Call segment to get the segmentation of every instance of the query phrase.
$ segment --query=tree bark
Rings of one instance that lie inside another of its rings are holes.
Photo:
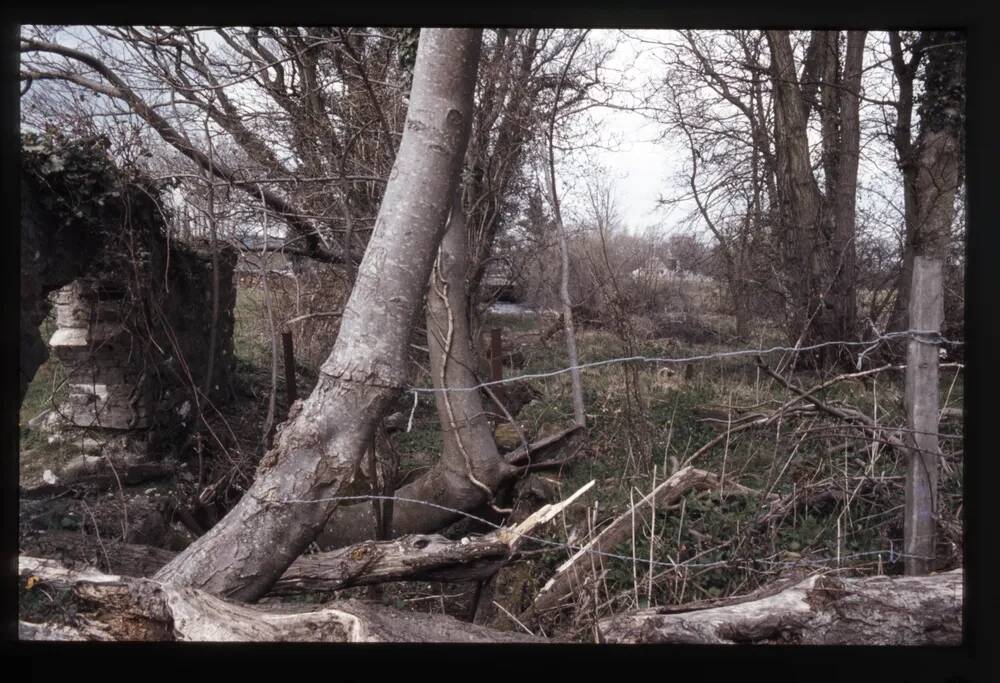
[[[226,601],[200,590],[172,585],[153,580],[109,575],[91,571],[70,571],[53,561],[21,556],[20,561],[20,588],[27,592],[54,589],[75,605],[77,616],[69,623],[30,622],[22,609],[18,635],[25,639],[55,640],[265,642],[547,642],[540,638],[519,633],[498,631],[460,621],[452,617],[399,611],[391,608],[349,600],[328,603],[318,608],[283,605],[257,608]]]
[[[788,31],[768,31],[767,35],[771,56],[771,74],[774,92],[774,136],[778,209],[777,241],[786,246],[782,269],[788,281],[787,286],[792,297],[788,331],[789,339],[795,343],[801,334],[808,339],[811,318],[819,307],[819,286],[820,263],[817,252],[822,202],[822,197],[811,167],[807,134],[808,110],[796,78],[794,60]]]
[[[897,163],[902,173],[904,204],[904,225],[902,266],[896,282],[896,294],[887,327],[891,331],[900,331],[906,328],[907,322],[913,258],[912,244],[914,239],[917,221],[917,210],[916,193],[918,162],[918,152],[912,138],[912,117],[914,101],[913,90],[918,65],[923,55],[919,40],[913,47],[913,53],[909,60],[904,59],[902,40],[898,31],[892,31],[889,35],[891,58],[899,92],[896,104],[896,123],[890,134],[896,151]]]
[[[344,309],[340,331],[332,353],[320,369],[320,382],[278,434],[277,443],[262,460],[254,484],[226,517],[157,574],[159,582],[196,587],[215,594],[251,601],[263,595],[322,529],[337,506],[336,498],[353,479],[379,420],[406,383],[406,350],[453,195],[468,137],[481,31],[460,29],[424,29],[421,34],[405,130],[374,229],[350,297]]]
[[[600,634],[607,643],[865,645],[959,645],[962,638],[963,572],[958,569],[944,574],[918,578],[881,576],[858,579],[813,576],[791,587],[763,598],[715,608],[678,613],[658,614],[658,608],[635,614],[618,616],[599,622]]]
[[[848,31],[845,61],[840,69],[839,31],[814,31],[800,83],[795,77],[794,59],[787,30],[767,32],[772,59],[772,79],[774,87],[776,171],[779,206],[779,237],[787,241],[789,258],[783,263],[787,286],[793,298],[789,332],[791,340],[809,343],[855,338],[857,324],[856,281],[856,196],[860,138],[859,97],[866,31]],[[807,126],[810,108],[816,105],[812,94],[818,84],[821,97],[818,109],[821,122],[825,192],[821,192],[811,166]]]
[[[395,492],[396,497],[408,500],[394,500],[389,538],[410,534],[436,531],[456,520],[460,514],[452,510],[471,511],[491,500],[501,483],[509,478],[513,470],[499,455],[479,390],[469,391],[436,391],[434,399],[443,433],[443,448],[440,458],[427,473]],[[456,190],[447,232],[442,240],[429,283],[426,308],[426,320],[432,380],[434,389],[458,389],[475,386],[480,382],[475,373],[479,363],[471,342],[467,291],[468,257],[468,237],[460,193]],[[374,514],[368,505],[353,505],[339,509],[317,540],[321,548],[327,549],[345,546],[372,537]],[[424,501],[430,505],[410,501]]]
[[[832,155],[836,170],[835,175],[828,179],[833,218],[833,231],[829,241],[829,267],[832,271],[832,281],[828,298],[832,307],[829,329],[822,335],[827,339],[854,340],[857,330],[856,262],[856,207],[860,138],[859,98],[866,31],[848,31],[843,75],[836,90],[838,136],[829,142],[835,149]]]

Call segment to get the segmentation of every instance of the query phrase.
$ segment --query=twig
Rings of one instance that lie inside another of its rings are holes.
[[[494,600],[492,604],[498,608],[507,616],[530,635],[534,635],[531,630],[527,628],[527,627],[505,608],[501,604]]]

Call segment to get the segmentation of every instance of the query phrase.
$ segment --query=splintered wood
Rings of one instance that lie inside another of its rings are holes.
[[[589,556],[593,553],[608,552],[628,537],[633,524],[644,524],[648,522],[653,509],[666,507],[680,500],[687,491],[694,489],[702,490],[719,488],[720,480],[715,474],[688,466],[679,470],[660,484],[623,514],[613,521],[558,568],[555,574],[542,588],[529,611],[537,613],[557,606],[561,599],[573,593],[575,589],[581,586],[588,576]],[[729,494],[758,495],[757,491],[729,482],[725,487]]]

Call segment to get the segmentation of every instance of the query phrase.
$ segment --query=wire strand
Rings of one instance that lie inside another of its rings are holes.
[[[781,352],[800,353],[836,345],[847,346],[867,346],[861,357],[868,353],[876,346],[888,340],[904,337],[912,338],[921,343],[934,344],[964,345],[963,341],[950,340],[943,337],[936,331],[905,330],[883,334],[875,339],[863,341],[829,341],[807,346],[790,347],[784,346],[777,346],[764,349],[747,349],[719,352],[682,357],[662,357],[632,356],[612,358],[580,364],[545,372],[531,373],[489,381],[466,387],[409,387],[408,390],[414,393],[431,393],[469,391],[525,380],[547,378],[578,370],[585,370],[620,363],[632,362],[654,364],[678,364],[744,356],[764,355]]]
[[[303,499],[285,499],[278,501],[257,498],[270,504],[311,504],[329,502],[360,502],[376,500],[381,501],[389,500],[423,505],[456,514],[481,523],[497,530],[512,529],[465,511],[431,502],[399,496],[372,495],[336,496],[309,500]],[[669,562],[643,560],[641,564],[670,568],[705,568],[740,565],[754,565],[761,564],[787,567],[800,566],[804,564],[819,565],[838,561],[835,557],[825,559],[775,560],[758,559],[738,561],[728,560],[700,563],[687,561]],[[589,554],[631,562],[635,561],[634,557],[556,541],[522,533],[521,538],[557,549],[578,552],[583,551]],[[869,551],[848,555],[841,555],[840,561],[867,556],[888,554],[890,564],[902,558],[934,559],[897,552],[891,545],[888,550]]]

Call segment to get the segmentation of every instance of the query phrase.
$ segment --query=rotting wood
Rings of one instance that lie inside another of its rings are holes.
[[[963,571],[958,569],[946,573],[922,577],[894,577],[840,578],[827,575],[815,575],[773,594],[759,599],[702,610],[666,614],[647,609],[641,614],[620,615],[600,621],[599,630],[604,641],[610,643],[743,644],[870,645],[959,645],[962,637]]]
[[[467,537],[455,542],[438,535],[410,535],[391,541],[371,541],[340,549],[299,558],[272,588],[271,595],[334,590],[351,586],[402,580],[456,581],[487,579],[496,573],[529,534],[536,528],[551,521],[596,484],[593,480],[562,501],[543,506],[519,524],[479,537]]]
[[[552,451],[563,446],[566,441],[584,434],[584,428],[576,423],[570,427],[554,434],[537,440],[529,444],[527,450],[522,446],[504,455],[506,462],[510,465],[520,465],[537,458],[543,459],[550,455]]]
[[[370,585],[393,581],[453,581],[480,580],[493,574],[509,557],[511,550],[509,545],[493,536],[470,538],[453,541],[439,535],[409,535],[389,541],[369,541],[336,550],[304,556],[295,561],[272,588],[269,595],[285,595],[315,592],[327,592],[358,585]]]
[[[267,642],[547,642],[540,638],[516,632],[505,632],[471,624],[446,616],[407,612],[351,600],[328,603],[320,607],[292,606],[270,606],[266,609],[230,602],[196,589],[174,586],[151,580],[67,569],[55,561],[21,556],[19,564],[19,582],[21,591],[41,591],[47,587],[65,590],[77,607],[76,616],[69,618],[56,609],[52,613],[56,622],[33,623],[23,620],[19,623],[19,634],[23,639],[63,640]]]
[[[355,586],[397,581],[450,581],[479,580],[494,573],[511,555],[511,545],[495,536],[471,537],[453,541],[439,535],[410,535],[389,541],[368,541],[332,551],[302,556],[295,561],[267,594],[277,596],[334,591]],[[62,531],[49,531],[21,543],[22,550],[41,557],[53,558],[70,566],[102,567],[118,575],[147,578],[167,564],[176,554],[168,550],[142,545],[106,540],[99,543],[95,537]]]
[[[368,541],[331,551],[302,556],[295,561],[269,591],[268,595],[275,596],[334,591],[355,586],[377,584],[395,581],[460,581],[483,580],[493,575],[511,556],[534,529],[549,522],[595,485],[592,480],[563,501],[543,506],[519,524],[482,536],[451,540],[439,535],[410,535],[387,541]],[[105,540],[100,548],[95,538],[68,532],[45,532],[22,543],[22,550],[38,555],[58,557],[60,561],[95,566],[109,566],[108,570],[121,575],[139,577],[152,575],[173,558],[175,553],[157,548]]]

